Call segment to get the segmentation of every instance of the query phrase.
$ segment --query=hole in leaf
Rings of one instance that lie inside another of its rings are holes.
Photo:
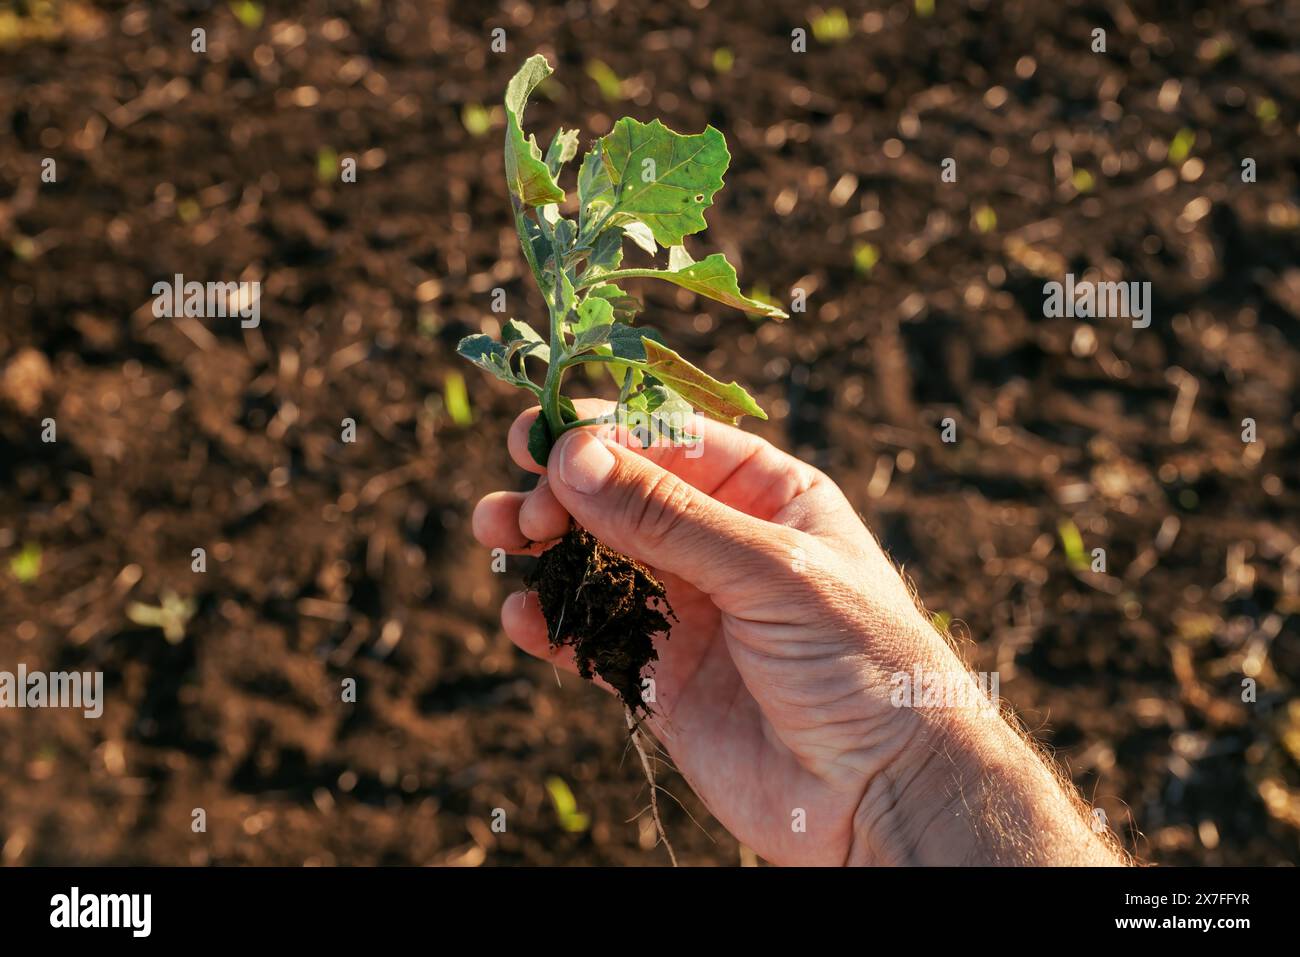
[[[703,194],[697,194],[695,197],[695,201],[698,202],[702,202],[704,198]]]

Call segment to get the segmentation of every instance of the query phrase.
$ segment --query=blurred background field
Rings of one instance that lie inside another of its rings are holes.
[[[803,2],[505,2],[97,3],[0,1],[0,669],[103,669],[109,696],[98,722],[64,711],[0,711],[0,861],[7,863],[664,863],[643,816],[646,794],[616,702],[519,654],[498,630],[497,607],[524,571],[520,560],[499,576],[469,532],[470,508],[483,491],[526,485],[502,445],[520,398],[452,357],[461,335],[498,328],[489,291],[505,287],[516,319],[545,316],[516,245],[502,176],[500,92],[523,58],[543,51],[558,68],[527,115],[543,144],[559,123],[581,127],[583,148],[625,113],[692,133],[710,122],[726,134],[734,162],[694,252],[725,251],[750,295],[808,294],[808,311],[764,325],[666,286],[641,285],[647,317],[704,366],[747,384],[773,416],[751,427],[831,473],[940,617],[968,639],[972,664],[1001,673],[1001,690],[1133,851],[1157,863],[1284,864],[1300,857],[1300,406],[1300,52],[1300,6],[1293,2],[905,2],[817,7]],[[1064,275],[1153,283],[1153,323],[1043,318],[1042,284]],[[188,279],[262,282],[262,324],[153,318],[150,287],[178,272]],[[685,863],[753,862],[671,775],[665,822]],[[338,700],[343,677],[360,683],[355,706]],[[191,548],[207,547],[208,572],[191,572]],[[342,418],[357,420],[357,444],[339,442]],[[57,419],[58,443],[40,441],[43,418]],[[944,417],[957,421],[958,443],[939,441]],[[807,53],[790,52],[794,28],[808,30]],[[41,183],[43,158],[57,161],[57,183]],[[507,810],[507,833],[490,830],[493,808]],[[1107,572],[1091,572],[1092,549],[1106,549]],[[141,606],[167,611],[170,638]],[[506,29],[507,53],[489,49],[495,27]],[[1258,441],[1242,443],[1242,419],[1257,421]],[[356,159],[357,182],[340,182],[343,160]],[[205,28],[207,53],[191,52],[193,29]],[[191,831],[192,809],[207,811],[206,833]],[[1258,182],[1242,183],[1242,159],[1254,159]],[[946,157],[956,159],[957,182],[939,180]]]

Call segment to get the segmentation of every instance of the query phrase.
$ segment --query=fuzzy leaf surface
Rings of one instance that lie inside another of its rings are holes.
[[[507,117],[507,126],[505,144],[505,169],[508,186],[513,195],[525,206],[537,206],[563,202],[565,195],[555,182],[552,172],[542,157],[541,151],[534,136],[524,136],[522,120],[529,96],[538,84],[553,72],[543,55],[535,55],[527,60],[509,83],[504,99]]]
[[[577,155],[579,136],[579,130],[566,130],[558,129],[546,154],[545,162],[553,178],[558,177],[563,166]]]
[[[510,319],[502,330],[502,342],[506,346],[507,360],[515,355],[532,356],[549,363],[550,359],[550,351],[548,345],[532,326],[517,320]]]
[[[707,228],[702,211],[712,205],[713,195],[721,188],[730,157],[722,132],[710,126],[701,134],[678,134],[656,119],[647,125],[625,116],[600,141],[599,155],[612,189],[606,193],[595,192],[591,199],[609,202],[613,211],[611,223],[632,219],[646,224],[659,246],[679,246],[683,237]],[[593,188],[602,186],[598,180]]]
[[[613,307],[609,301],[600,297],[589,297],[577,307],[577,318],[572,327],[575,338],[569,352],[575,355],[586,352],[608,341],[614,324],[614,314]]]
[[[486,334],[475,334],[463,338],[458,345],[457,350],[458,354],[472,362],[478,367],[502,380],[517,385],[517,377],[509,366],[506,346]]]
[[[601,283],[589,289],[587,299],[594,297],[600,298],[609,302],[613,310],[614,322],[626,324],[631,324],[641,309],[641,302],[614,283]]]
[[[701,438],[685,430],[685,425],[691,421],[695,411],[687,401],[663,385],[652,386],[632,397],[619,410],[620,422],[633,432],[652,441],[659,437],[666,437],[672,442],[678,444],[692,444]]]
[[[738,382],[723,383],[699,369],[672,350],[648,337],[642,337],[646,363],[644,371],[666,386],[701,413],[716,420],[735,424],[740,416],[748,414],[765,420],[768,416]]]
[[[736,271],[722,253],[714,253],[701,262],[694,262],[684,248],[679,246],[670,248],[669,270],[647,269],[619,270],[614,278],[654,278],[666,281],[716,301],[748,313],[774,319],[783,319],[788,317],[783,310],[764,302],[747,297],[740,291]]]

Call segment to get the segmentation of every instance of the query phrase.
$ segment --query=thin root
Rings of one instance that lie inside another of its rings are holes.
[[[687,816],[692,823],[715,845],[717,842],[679,799],[664,787],[656,785],[656,789],[663,792],[666,796],[671,798]]]
[[[678,867],[677,858],[663,826],[658,807],[658,788],[655,782],[654,772],[648,755],[641,742],[641,733],[637,721],[630,708],[625,708],[625,716],[632,741],[638,754],[649,785],[650,797],[650,807],[657,834],[667,850],[672,866]]]

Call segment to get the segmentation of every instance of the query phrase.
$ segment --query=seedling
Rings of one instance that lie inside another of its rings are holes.
[[[576,798],[566,782],[558,776],[551,776],[546,781],[546,788],[551,799],[561,826],[566,831],[572,833],[580,833],[587,830],[590,822],[588,816],[578,810]]]
[[[173,592],[167,591],[162,594],[161,605],[152,606],[139,602],[131,602],[125,609],[126,616],[132,623],[145,627],[157,628],[162,630],[167,641],[172,644],[179,644],[184,640],[188,623],[196,611],[196,604],[192,599],[182,598]]]
[[[11,558],[9,565],[11,573],[20,582],[25,584],[35,580],[39,576],[43,562],[43,553],[41,547],[35,543],[27,543],[18,554]]]
[[[710,126],[699,134],[677,134],[657,120],[647,123],[624,117],[586,153],[578,168],[576,210],[557,181],[563,168],[578,155],[578,130],[558,129],[545,153],[521,125],[530,94],[553,71],[543,55],[528,58],[505,92],[505,173],[520,245],[550,314],[546,339],[527,323],[510,318],[498,339],[482,334],[468,336],[457,346],[460,354],[497,378],[533,394],[542,409],[529,432],[528,451],[544,467],[553,444],[568,430],[597,424],[621,427],[643,444],[664,441],[689,444],[698,440],[687,430],[696,412],[733,424],[743,415],[767,417],[743,386],[716,380],[671,349],[655,330],[633,324],[643,304],[619,285],[624,279],[649,278],[665,281],[758,317],[786,318],[777,306],[742,295],[734,267],[718,252],[696,262],[684,247],[684,238],[707,228],[703,213],[711,205],[731,159],[722,133]],[[641,672],[656,656],[651,636],[669,632],[671,612],[663,586],[647,568],[605,546],[578,527],[542,555],[529,583],[538,593],[552,646],[571,645],[582,677],[598,675],[616,690],[627,707],[629,725],[637,729],[636,712],[648,710],[641,696]],[[561,389],[566,371],[587,362],[603,365],[620,389],[613,412],[582,420]],[[622,267],[626,240],[653,256],[666,249],[668,268]],[[658,824],[652,779],[651,800]],[[545,365],[543,382],[534,378]]]
[[[511,318],[498,339],[483,334],[467,336],[458,346],[460,354],[498,378],[535,395],[543,409],[530,435],[529,452],[543,466],[553,442],[564,432],[582,426],[617,422],[654,437],[691,441],[681,424],[695,411],[732,424],[743,415],[767,416],[740,384],[717,381],[672,350],[654,329],[632,326],[643,305],[618,284],[628,278],[658,278],[759,317],[786,318],[782,309],[741,294],[734,267],[718,252],[697,263],[683,245],[684,237],[707,228],[702,212],[711,205],[730,160],[723,134],[712,127],[692,136],[675,133],[657,120],[646,124],[624,117],[587,152],[579,168],[576,218],[566,218],[560,211],[568,196],[555,182],[564,166],[578,155],[578,131],[559,129],[544,157],[533,135],[525,137],[521,123],[530,94],[552,71],[544,56],[531,57],[510,82],[506,94],[505,170],[521,247],[549,310],[549,336],[545,340],[530,324]],[[621,389],[616,412],[599,419],[579,420],[571,401],[560,393],[565,371],[583,363],[605,363]],[[667,249],[667,268],[621,268],[626,239],[652,255]],[[541,386],[533,379],[538,362],[547,367]]]

